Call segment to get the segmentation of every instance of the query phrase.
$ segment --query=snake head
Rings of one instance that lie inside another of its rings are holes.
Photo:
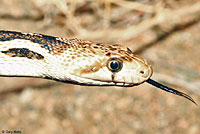
[[[119,86],[130,86],[137,85],[144,82],[151,77],[152,73],[152,69],[150,64],[147,61],[140,57],[134,54],[133,53],[129,48],[121,46],[122,45],[114,45],[98,44],[92,43],[92,45],[88,45],[85,51],[81,51],[83,52],[81,54],[85,55],[83,59],[76,60],[80,62],[75,62],[74,61],[73,66],[78,68],[71,70],[73,75],[78,76],[79,80],[78,83],[82,83],[80,81],[84,82],[85,83],[89,83],[86,85],[101,85],[110,86],[114,85]]]
[[[151,66],[147,61],[136,55],[135,55],[129,51],[129,58],[128,55],[118,57],[117,55],[113,55],[110,59],[108,59],[106,67],[110,72],[111,77],[113,82],[120,83],[122,83],[134,85],[140,84],[144,82],[151,77],[153,71]]]

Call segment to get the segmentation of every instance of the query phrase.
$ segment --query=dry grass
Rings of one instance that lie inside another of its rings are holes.
[[[30,1],[24,0],[0,0],[0,29],[13,30],[25,32],[33,32],[47,34],[69,38],[74,37],[108,43],[118,43],[129,47],[138,54],[147,59],[152,63],[155,72],[153,78],[173,87],[188,93],[200,104],[200,62],[199,58],[200,42],[200,4],[199,0],[189,0],[185,1],[171,0],[164,1],[164,0],[95,0],[34,0]],[[184,99],[161,91],[146,84],[133,88],[99,87],[82,87],[73,85],[57,83],[45,80],[38,79],[14,78],[1,78],[0,97],[0,130],[20,130],[24,133],[32,133],[39,134],[43,133],[92,134],[124,134],[135,133],[144,134],[155,133],[171,134],[199,134],[200,130],[200,116],[199,118],[200,109]]]

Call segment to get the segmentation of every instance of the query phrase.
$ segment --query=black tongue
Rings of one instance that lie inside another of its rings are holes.
[[[190,96],[186,94],[171,88],[161,84],[151,79],[147,79],[149,80],[146,80],[146,82],[152,85],[165,91],[168,92],[181,96],[191,101],[195,104],[197,105],[197,104],[192,98],[191,96],[190,98]]]

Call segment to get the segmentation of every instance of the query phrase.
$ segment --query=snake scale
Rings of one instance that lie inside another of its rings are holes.
[[[163,85],[151,79],[150,78],[153,72],[150,64],[144,59],[134,54],[129,48],[116,44],[104,44],[96,42],[84,40],[76,39],[68,39],[32,33],[24,33],[13,31],[6,31],[0,30],[0,76],[11,77],[35,77],[42,78],[51,79],[63,82],[81,85],[96,86],[118,86],[131,87],[146,82],[165,91],[184,97],[196,104],[194,100],[190,96],[186,94],[171,88]]]

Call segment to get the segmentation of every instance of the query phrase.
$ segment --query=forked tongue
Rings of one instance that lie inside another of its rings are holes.
[[[161,84],[151,79],[147,79],[149,80],[146,80],[146,82],[152,85],[165,91],[168,92],[181,96],[191,101],[196,105],[198,104],[191,98],[193,97],[190,97],[190,96],[186,94],[181,92],[174,89]]]

